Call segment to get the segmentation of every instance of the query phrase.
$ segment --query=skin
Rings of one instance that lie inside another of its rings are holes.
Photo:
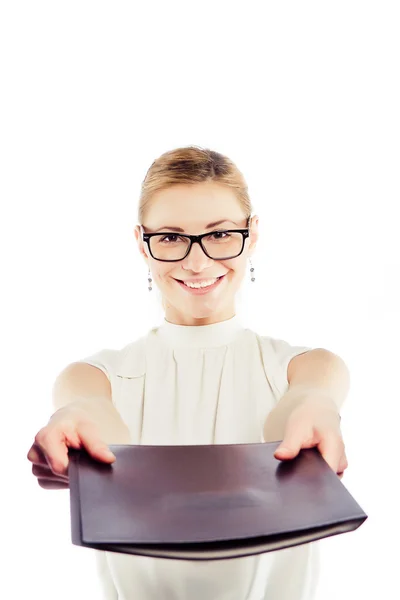
[[[253,216],[250,226],[250,235],[245,242],[245,246],[241,255],[233,259],[222,261],[216,261],[207,257],[198,243],[193,245],[189,254],[184,260],[172,263],[157,261],[151,257],[146,243],[142,242],[140,226],[136,226],[134,232],[140,253],[151,271],[153,280],[160,290],[164,300],[165,316],[167,321],[180,325],[206,325],[230,319],[235,315],[235,296],[247,271],[248,258],[253,254],[258,238],[258,216]],[[226,186],[211,182],[191,185],[175,185],[154,195],[142,225],[145,232],[155,232],[161,228],[165,231],[173,231],[163,226],[180,227],[188,234],[199,234],[217,230],[246,228],[246,214],[233,190]],[[193,295],[181,288],[176,280],[210,279],[222,275],[227,275],[216,289],[205,295]],[[225,223],[206,229],[206,225],[226,218]]]

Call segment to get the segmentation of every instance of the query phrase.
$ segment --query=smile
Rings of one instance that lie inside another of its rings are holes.
[[[192,294],[202,294],[207,293],[217,288],[225,277],[225,275],[222,276],[217,278],[211,278],[198,283],[193,282],[189,282],[186,283],[181,280],[175,280],[184,290]]]

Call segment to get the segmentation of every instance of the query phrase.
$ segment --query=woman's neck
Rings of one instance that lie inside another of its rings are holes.
[[[220,313],[213,313],[209,315],[196,317],[196,316],[178,311],[173,307],[167,307],[165,311],[165,320],[170,323],[177,325],[190,326],[202,326],[214,324],[229,320],[236,316],[236,309],[226,310]]]

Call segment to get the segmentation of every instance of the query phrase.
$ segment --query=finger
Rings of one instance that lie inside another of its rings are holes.
[[[39,449],[45,453],[46,462],[54,473],[58,475],[67,476],[69,460],[68,451],[69,447],[77,448],[81,448],[81,443],[73,421],[66,420],[56,425],[50,425],[45,428],[38,434],[39,440]]]
[[[31,447],[27,454],[27,459],[34,464],[48,464],[46,456],[39,444],[35,441]],[[62,424],[62,429],[65,434],[65,436],[72,445],[76,444],[79,448],[79,439],[72,425],[67,422]],[[43,438],[48,431],[48,427],[53,427],[48,425],[41,429],[35,438],[35,440]]]
[[[318,445],[318,448],[321,454],[324,459],[335,473],[336,473],[340,470],[338,469],[341,456],[342,456],[344,446],[342,438],[335,433],[327,431],[322,433],[321,439]]]
[[[88,422],[80,424],[78,434],[83,445],[89,454],[94,458],[101,461],[111,463],[115,461],[116,459],[115,455],[111,452],[107,444],[102,441],[97,428],[94,424]]]
[[[44,454],[37,444],[33,444],[30,449],[27,455],[27,459],[34,464],[47,464],[47,462]]]
[[[54,473],[58,474],[65,475],[67,471],[68,461],[68,451],[63,432],[56,428],[44,428],[35,436],[35,442],[43,453],[49,466]]]
[[[313,432],[309,424],[295,419],[290,420],[290,418],[286,427],[283,440],[273,455],[279,459],[290,459],[297,456],[301,448],[311,447],[313,444]]]
[[[38,483],[41,488],[46,489],[67,489],[69,488],[69,484],[62,481],[60,481],[52,479],[40,478],[42,479],[38,479]]]
[[[33,465],[32,470],[33,475],[39,478],[43,478],[47,479],[48,478],[65,480],[68,481],[68,476],[60,475],[55,475],[51,470],[49,466],[47,466],[35,465],[37,464]]]
[[[348,462],[347,457],[345,452],[343,452],[339,462],[338,469],[338,473],[343,473],[348,467]]]

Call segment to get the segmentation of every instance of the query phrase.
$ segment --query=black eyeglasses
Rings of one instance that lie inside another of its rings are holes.
[[[214,260],[226,260],[237,257],[243,252],[245,241],[249,236],[249,227],[242,229],[219,230],[199,235],[178,234],[171,232],[143,233],[143,241],[147,243],[150,254],[155,260],[166,262],[177,262],[183,260],[190,252],[193,243],[199,243],[206,256]],[[248,224],[251,222],[249,217]]]

